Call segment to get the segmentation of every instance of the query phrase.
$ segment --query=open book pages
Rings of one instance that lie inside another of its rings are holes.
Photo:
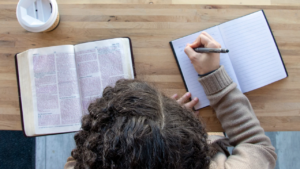
[[[237,85],[238,89],[245,93],[264,86],[284,78],[288,77],[282,60],[274,39],[263,11],[259,11],[254,13],[253,13],[204,30],[212,36],[215,40],[221,44],[222,48],[228,48],[230,52],[220,54],[220,64],[224,66],[228,74]],[[199,36],[202,31],[180,38],[170,42],[176,59],[181,71],[187,90],[192,93],[192,98],[198,97],[200,101],[194,108],[199,109],[208,106],[209,102],[200,83],[198,81],[198,75],[188,57],[184,52],[184,49],[187,43],[193,43],[195,39]]]
[[[133,79],[134,75],[132,62],[132,58],[129,38],[119,38],[92,42],[75,45],[67,45],[33,49],[24,52],[17,55],[17,59],[22,110],[24,131],[27,136],[50,134],[77,131],[81,128],[81,118],[87,111],[89,104],[97,98],[101,97],[103,89],[107,86],[113,86],[117,80],[124,78],[129,79]]]

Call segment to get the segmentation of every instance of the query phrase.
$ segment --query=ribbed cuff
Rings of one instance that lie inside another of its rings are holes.
[[[224,68],[224,66],[222,66],[214,72],[204,77],[199,77],[198,80],[201,84],[203,87],[206,94],[207,95],[211,95],[216,93],[222,90],[232,83],[233,82],[229,76]]]

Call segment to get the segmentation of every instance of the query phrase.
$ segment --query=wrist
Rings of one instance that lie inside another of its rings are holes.
[[[218,68],[214,70],[204,74],[198,74],[198,75],[200,78],[208,75],[216,71]]]
[[[198,69],[197,72],[199,77],[202,77],[212,73],[221,67],[220,66],[219,64],[215,66],[208,66],[211,68],[207,69],[207,68],[205,69],[201,68],[203,69]]]
[[[216,71],[204,77],[198,78],[199,81],[203,87],[204,91],[205,91],[206,95],[211,95],[216,93],[222,90],[232,83],[234,83],[233,82],[229,76],[224,68],[224,66],[220,66]]]

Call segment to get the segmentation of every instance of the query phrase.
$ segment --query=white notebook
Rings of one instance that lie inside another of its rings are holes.
[[[213,27],[203,30],[210,34],[215,40],[221,44],[222,48],[228,48],[230,53],[220,54],[220,64],[224,66],[229,75],[243,93],[251,91],[282,79],[288,76],[287,72],[280,53],[264,13],[262,10],[257,12],[235,19]],[[199,109],[208,106],[209,102],[200,83],[198,81],[198,75],[185,52],[184,49],[187,43],[193,43],[195,39],[199,36],[202,31],[196,33],[171,41],[170,43],[182,76],[187,90],[192,93],[192,98],[198,97],[200,101],[194,108]]]

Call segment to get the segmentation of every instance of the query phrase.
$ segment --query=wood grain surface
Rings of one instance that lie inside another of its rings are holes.
[[[300,5],[300,1],[298,0],[55,0],[60,4],[208,4],[213,5],[211,4],[218,5]],[[0,0],[0,4],[13,4],[15,5],[19,0]]]
[[[264,9],[288,71],[290,77],[246,94],[249,99],[262,126],[267,131],[300,130],[300,32],[300,6],[268,5],[197,5],[147,4],[72,4],[70,0],[58,1],[61,21],[57,29],[48,33],[32,33],[25,30],[17,22],[15,10],[17,1],[0,1],[0,126],[1,130],[21,130],[21,125],[14,57],[16,53],[32,48],[44,47],[58,45],[72,44],[117,37],[128,37],[132,39],[136,70],[138,78],[152,83],[169,96],[175,93],[182,94],[186,91],[175,60],[169,45],[169,41],[207,28],[259,10]],[[220,124],[211,108],[200,109],[200,117],[206,124],[208,131],[222,131]]]

